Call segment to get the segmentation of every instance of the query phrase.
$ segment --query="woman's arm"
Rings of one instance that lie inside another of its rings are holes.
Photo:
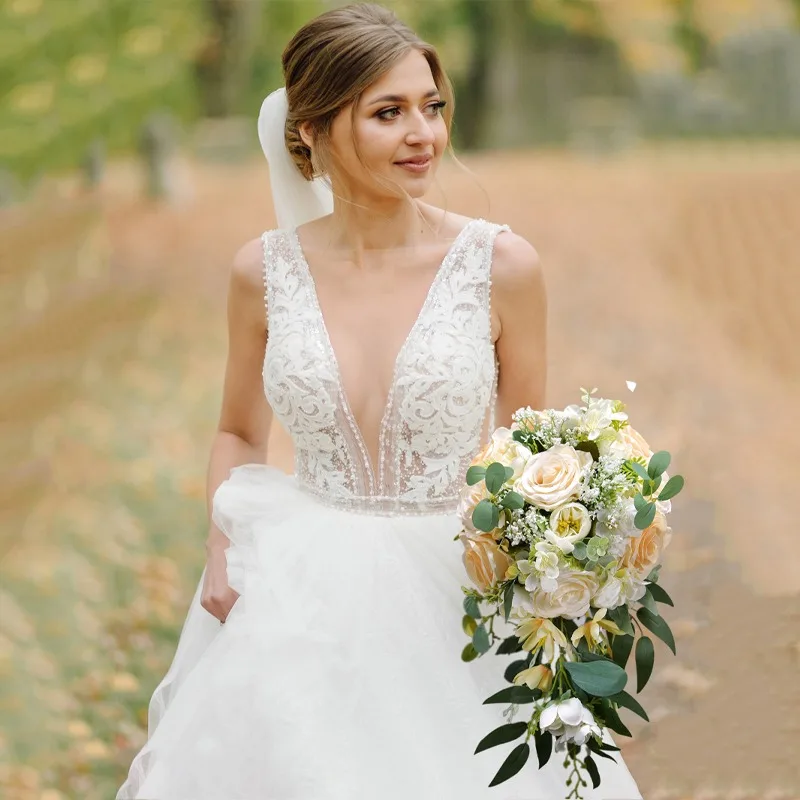
[[[500,333],[495,343],[499,364],[499,376],[496,420],[498,426],[510,426],[512,413],[521,407],[530,406],[536,409],[544,408],[547,376],[547,303],[545,281],[537,252],[524,238],[510,232],[501,232],[496,238],[492,271],[492,307],[499,320]]]
[[[207,475],[207,506],[210,527],[206,546],[209,553],[229,546],[229,541],[211,519],[213,498],[219,485],[228,478],[231,468],[246,463],[265,463],[267,442],[272,414],[263,392],[262,369],[267,333],[267,320],[264,299],[262,242],[260,238],[247,242],[235,255],[231,268],[227,304],[228,332],[228,352],[220,417],[217,430],[212,444]]]

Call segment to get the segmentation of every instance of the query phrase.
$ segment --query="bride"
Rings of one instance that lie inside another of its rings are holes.
[[[258,123],[268,160],[279,227],[244,245],[233,260],[228,300],[229,350],[221,415],[208,470],[210,524],[206,564],[171,667],[151,698],[148,741],[133,761],[117,800],[559,800],[567,795],[566,770],[556,753],[541,771],[532,761],[518,776],[490,791],[488,785],[506,753],[472,754],[481,737],[504,722],[498,706],[481,704],[498,686],[498,655],[462,664],[461,585],[465,580],[457,542],[459,493],[470,458],[497,424],[508,424],[516,407],[544,405],[546,304],[542,273],[534,248],[504,226],[447,212],[423,202],[448,142],[453,107],[450,85],[435,51],[380,5],[352,5],[327,12],[300,29],[283,52],[285,87],[266,99]],[[581,797],[638,800],[642,797],[623,762],[601,759],[601,788],[583,788]],[[292,477],[265,463],[265,446],[272,413],[292,436],[296,457]]]

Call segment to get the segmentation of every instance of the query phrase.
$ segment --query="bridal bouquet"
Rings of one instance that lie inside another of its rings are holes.
[[[634,652],[638,693],[646,684],[654,667],[654,642],[645,629],[676,650],[672,632],[659,612],[657,603],[674,604],[658,581],[661,556],[672,535],[667,523],[671,499],[683,488],[683,477],[667,474],[671,456],[665,451],[653,453],[641,435],[629,425],[623,403],[582,390],[584,406],[570,405],[562,411],[521,409],[514,413],[512,428],[499,428],[469,468],[461,501],[463,561],[473,587],[461,587],[465,594],[463,627],[470,640],[461,654],[465,662],[489,652],[498,641],[497,654],[521,653],[504,671],[509,685],[483,702],[509,705],[503,716],[509,721],[482,738],[475,753],[525,737],[510,753],[489,785],[504,783],[522,769],[529,757],[532,737],[541,769],[554,752],[565,754],[564,766],[571,769],[566,785],[576,782],[569,797],[579,798],[587,774],[595,788],[601,783],[595,757],[614,759],[610,752],[618,749],[602,739],[601,727],[630,736],[617,711],[621,706],[648,720],[645,710],[626,689],[628,657]],[[526,720],[512,721],[522,708],[531,707]],[[506,626],[507,637],[494,630]]]

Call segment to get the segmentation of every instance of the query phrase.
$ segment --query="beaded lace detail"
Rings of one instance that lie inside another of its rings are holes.
[[[473,219],[459,234],[438,269],[421,310],[397,356],[387,401],[380,427],[377,470],[373,468],[364,440],[345,395],[336,357],[321,312],[313,280],[295,230],[276,230],[263,233],[265,294],[269,331],[263,371],[264,389],[274,413],[292,437],[295,450],[295,472],[301,486],[325,503],[350,510],[383,515],[449,513],[455,509],[468,463],[493,427],[498,371],[495,350],[491,340],[490,277],[494,238],[505,227]]]

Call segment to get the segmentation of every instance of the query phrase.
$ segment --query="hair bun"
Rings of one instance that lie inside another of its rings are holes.
[[[285,131],[285,135],[286,147],[296,166],[305,179],[309,181],[313,180],[314,176],[314,169],[312,161],[312,152],[302,139],[297,125],[287,120]]]

